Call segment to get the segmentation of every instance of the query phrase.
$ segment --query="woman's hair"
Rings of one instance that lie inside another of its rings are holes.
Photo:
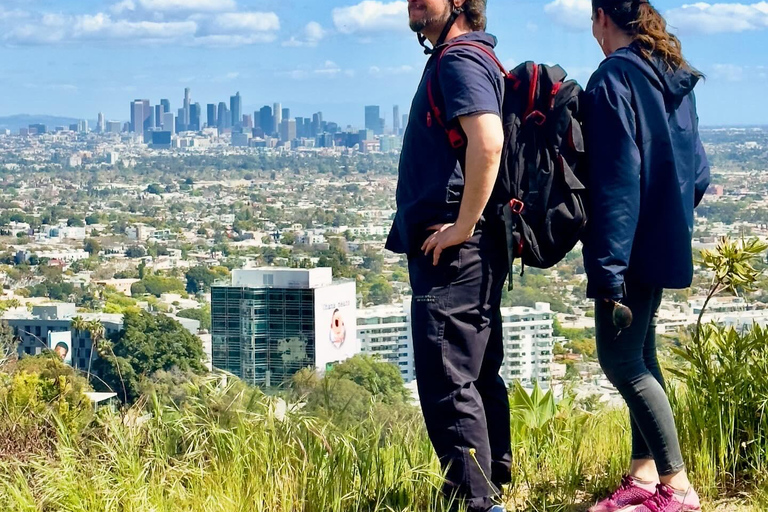
[[[487,4],[487,0],[466,0],[463,7],[466,18],[470,27],[474,31],[481,31],[486,29],[487,23],[486,8]]]
[[[671,70],[686,69],[699,76],[703,76],[683,58],[681,41],[668,31],[666,19],[646,0],[592,0],[594,12],[601,7],[619,28],[634,38],[645,58],[650,59],[655,56],[661,59]]]

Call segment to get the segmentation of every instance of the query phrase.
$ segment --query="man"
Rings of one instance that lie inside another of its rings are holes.
[[[489,203],[499,169],[504,138],[501,117],[504,80],[495,62],[481,50],[465,46],[450,47],[440,60],[439,77],[435,76],[439,56],[448,45],[467,40],[493,51],[496,39],[484,32],[486,0],[408,0],[410,27],[435,47],[415,97],[401,155],[397,196],[398,209],[386,248],[407,255],[413,292],[412,315],[415,363],[420,400],[430,438],[447,474],[445,492],[462,498],[470,511],[484,512],[504,509],[493,505],[502,485],[509,482],[511,461],[509,407],[506,387],[499,374],[503,356],[500,303],[508,268],[504,226],[496,204]],[[465,154],[458,155],[431,109],[428,94],[430,79],[447,126],[460,128],[466,139]]]

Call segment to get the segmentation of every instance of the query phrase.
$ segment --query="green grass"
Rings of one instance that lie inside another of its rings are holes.
[[[277,399],[240,386],[220,390],[211,381],[180,410],[152,400],[131,410],[125,418],[115,413],[99,413],[93,424],[80,432],[47,415],[56,442],[27,455],[23,463],[10,457],[0,457],[0,501],[3,511],[151,512],[249,512],[444,511],[450,504],[440,496],[441,474],[417,409],[405,407],[394,417],[376,418],[375,411],[344,428],[297,411],[278,414]],[[538,511],[580,511],[594,498],[614,486],[627,467],[629,450],[628,422],[624,411],[606,410],[592,414],[577,411],[568,401],[555,405],[547,395],[537,394],[527,402],[513,390],[514,479],[506,494],[511,509]],[[145,423],[136,424],[140,415],[150,415]]]

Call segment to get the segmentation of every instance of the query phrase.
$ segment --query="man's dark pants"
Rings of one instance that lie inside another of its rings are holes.
[[[500,223],[480,225],[471,239],[460,246],[447,249],[442,253],[438,266],[434,266],[432,254],[426,256],[420,252],[409,257],[409,272],[413,291],[412,320],[415,366],[421,404],[429,436],[443,466],[447,471],[445,493],[465,499],[470,510],[483,511],[489,509],[501,485],[509,482],[511,462],[509,401],[506,386],[499,374],[504,352],[500,301],[508,270],[504,225]]]

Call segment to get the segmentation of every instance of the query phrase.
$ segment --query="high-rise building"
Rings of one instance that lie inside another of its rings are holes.
[[[276,131],[280,129],[283,120],[282,115],[282,107],[280,103],[275,103],[273,107],[274,122],[274,126]]]
[[[545,387],[551,378],[550,368],[553,360],[553,314],[548,303],[536,303],[535,308],[523,307],[501,308],[503,326],[505,353],[505,359],[500,373],[508,384],[516,379],[521,381],[525,385],[531,385],[537,381]]]
[[[80,133],[87,133],[88,131],[88,121],[86,120],[80,120],[77,125],[78,129],[77,131]]]
[[[121,123],[118,121],[108,121],[106,124],[106,129],[107,133],[121,133],[121,128],[122,130]]]
[[[402,117],[402,128],[403,132],[407,127],[409,122],[409,114],[404,114]]]
[[[183,112],[183,118],[184,130],[186,130],[190,123],[190,115],[191,101],[190,88],[185,88],[184,95]]]
[[[261,127],[264,133],[271,136],[275,131],[274,121],[272,108],[268,106],[261,107],[259,114]]]
[[[212,359],[214,367],[230,372],[252,385],[275,387],[287,384],[295,373],[306,367],[312,367],[322,372],[360,352],[360,348],[356,335],[356,285],[354,281],[333,281],[331,268],[299,269],[266,268],[233,270],[231,285],[212,287]]]
[[[241,124],[244,129],[252,130],[254,127],[254,123],[253,118],[250,114],[245,114],[242,116],[242,120]]]
[[[393,131],[396,136],[400,133],[400,122],[401,124],[400,110],[398,105],[393,106]]]
[[[190,105],[190,119],[189,126],[186,128],[190,131],[199,131],[201,127],[201,107],[199,103],[195,103]]]
[[[142,133],[150,128],[149,122],[150,120],[150,109],[149,100],[144,100],[138,99],[131,102],[131,117],[130,128],[133,133]]]
[[[357,319],[358,338],[361,344],[361,352],[366,355],[372,355],[390,363],[396,365],[404,381],[408,383],[415,379],[415,372],[413,354],[413,345],[410,313],[411,309],[409,300],[402,305],[384,305],[358,310]]]
[[[311,127],[311,136],[315,137],[321,133],[321,113],[315,113],[313,115]]]
[[[174,115],[172,112],[164,112],[163,117],[162,127],[164,131],[169,131],[173,136],[176,132],[176,129]]]
[[[281,124],[280,139],[284,142],[291,141],[297,138],[297,134],[296,121],[291,119],[284,119]]]
[[[156,128],[157,127],[156,123],[155,110],[150,104],[149,111],[150,115],[149,120],[149,129],[152,130]]]
[[[154,107],[155,115],[155,127],[158,128],[162,128],[163,118],[165,112],[164,110],[164,106],[161,104],[159,104]]]
[[[103,113],[99,112],[98,114],[97,121],[97,132],[99,133],[103,133],[106,131],[106,127],[105,118]]]
[[[240,126],[242,122],[242,99],[239,92],[237,92],[236,95],[230,97],[230,102],[231,124],[233,127]]]
[[[291,118],[291,112],[290,108],[282,108],[282,120],[289,119]]]
[[[216,127],[217,125],[216,108],[216,104],[207,104],[207,125],[210,129],[210,127]]]
[[[551,378],[550,368],[552,363],[554,342],[552,334],[553,316],[548,303],[536,303],[535,308],[523,307],[501,308],[504,349],[504,361],[500,374],[508,385],[517,380],[527,387],[536,382],[546,388]],[[357,317],[358,338],[361,343],[361,350],[364,354],[377,356],[398,366],[403,379],[407,382],[419,378],[414,369],[410,306],[407,300],[402,306],[397,305],[379,306],[358,310]]]
[[[231,127],[231,119],[229,111],[225,102],[220,102],[218,105],[217,117],[218,121],[218,128],[222,130]]]
[[[365,106],[365,126],[366,130],[372,130],[375,135],[379,135],[383,134],[384,120],[380,116],[380,106]]]
[[[187,126],[185,122],[185,117],[186,113],[184,108],[180,108],[178,111],[176,121],[176,129],[177,133],[187,131]]]
[[[160,102],[163,108],[163,112],[164,114],[170,112],[171,112],[170,100],[166,99],[161,99]]]

